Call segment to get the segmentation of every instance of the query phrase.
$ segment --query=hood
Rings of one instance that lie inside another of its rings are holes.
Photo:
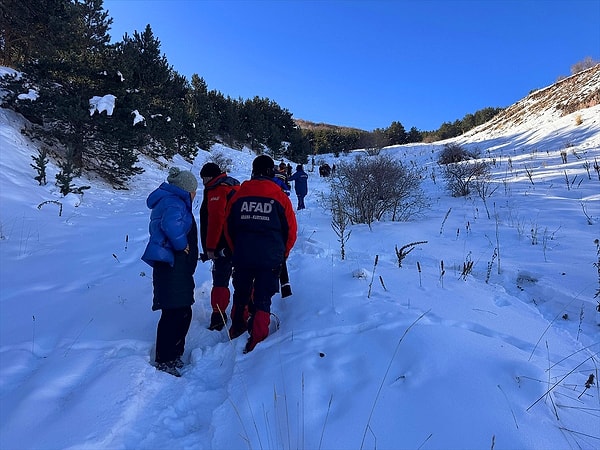
[[[189,192],[186,191],[178,187],[165,182],[163,182],[159,187],[148,196],[146,203],[148,208],[153,209],[163,198],[168,197],[179,197],[191,210],[191,200]]]

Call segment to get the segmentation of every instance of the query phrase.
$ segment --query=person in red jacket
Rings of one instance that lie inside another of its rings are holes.
[[[279,289],[279,278],[282,267],[297,238],[297,223],[292,204],[288,197],[274,181],[274,162],[268,155],[260,155],[253,160],[251,179],[243,183],[228,205],[226,215],[225,235],[233,254],[233,302],[229,334],[232,340],[247,331],[251,334],[244,349],[245,353],[252,351],[258,343],[264,340],[269,333],[271,298]],[[246,322],[244,311],[251,302],[250,309],[252,314]]]
[[[203,199],[200,210],[200,233],[203,252],[201,258],[203,262],[208,260],[212,260],[212,270],[213,286],[211,290],[211,304],[212,310],[210,323],[208,329],[213,330],[222,330],[227,321],[226,310],[229,304],[230,298],[229,282],[232,274],[232,265],[231,252],[224,236],[225,212],[228,201],[239,188],[240,184],[238,180],[229,176],[215,163],[209,162],[202,167],[200,174],[204,187]]]

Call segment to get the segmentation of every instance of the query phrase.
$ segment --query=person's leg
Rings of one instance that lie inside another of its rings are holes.
[[[186,307],[178,308],[173,313],[177,315],[176,319],[178,323],[176,330],[176,334],[177,340],[175,344],[175,348],[177,355],[176,360],[181,358],[185,350],[185,345],[187,334],[189,330],[192,318],[192,309],[191,305]]]
[[[232,276],[232,280],[234,289],[233,298],[233,304],[231,314],[231,318],[232,322],[229,331],[229,335],[232,340],[247,331],[248,325],[248,317],[247,308],[253,293],[253,284],[254,280],[252,272],[248,268],[239,267],[234,269]]]
[[[212,309],[211,318],[209,329],[214,330],[221,330],[225,325],[227,321],[227,317],[226,310],[230,301],[230,296],[229,283],[232,273],[232,262],[230,256],[222,256],[213,261],[212,275],[213,279],[213,287],[211,290],[211,305]]]
[[[262,341],[267,337],[269,333],[271,298],[278,291],[279,283],[279,276],[281,268],[278,267],[272,270],[266,269],[257,271],[254,283],[254,306],[256,309],[252,319],[252,326],[249,331],[251,335],[246,345],[244,352],[246,353],[252,351],[258,343]]]
[[[161,317],[158,323],[157,329],[156,350],[155,360],[157,364],[173,361],[179,356],[178,351],[177,344],[180,339],[180,333],[179,329],[180,323],[180,314],[178,309],[162,309],[161,313]]]

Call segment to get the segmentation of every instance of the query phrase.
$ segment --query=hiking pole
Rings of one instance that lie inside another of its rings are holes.
[[[284,260],[280,274],[281,298],[285,298],[292,295],[291,285],[290,284],[288,270],[286,261]]]

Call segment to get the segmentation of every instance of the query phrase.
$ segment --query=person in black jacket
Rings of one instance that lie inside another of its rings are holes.
[[[268,155],[260,155],[253,160],[251,179],[244,182],[228,204],[226,218],[225,236],[233,253],[233,282],[234,290],[231,317],[230,338],[234,339],[247,331],[251,334],[244,349],[245,353],[252,351],[258,343],[264,340],[269,333],[271,298],[279,290],[280,274],[283,265],[296,240],[297,234],[297,224],[291,201],[274,181],[274,162]],[[244,312],[251,302],[251,316],[247,321]]]
[[[173,166],[169,171],[167,183],[163,183],[147,197],[147,205],[151,210],[149,230],[150,238],[141,260],[153,267],[153,310],[161,310],[161,316],[157,328],[155,361],[157,369],[178,377],[182,374],[178,371],[183,365],[182,357],[185,347],[185,341],[192,319],[192,305],[194,301],[194,275],[199,253],[197,226],[192,210],[192,203],[195,196],[198,183],[194,175],[188,171],[183,171]]]

